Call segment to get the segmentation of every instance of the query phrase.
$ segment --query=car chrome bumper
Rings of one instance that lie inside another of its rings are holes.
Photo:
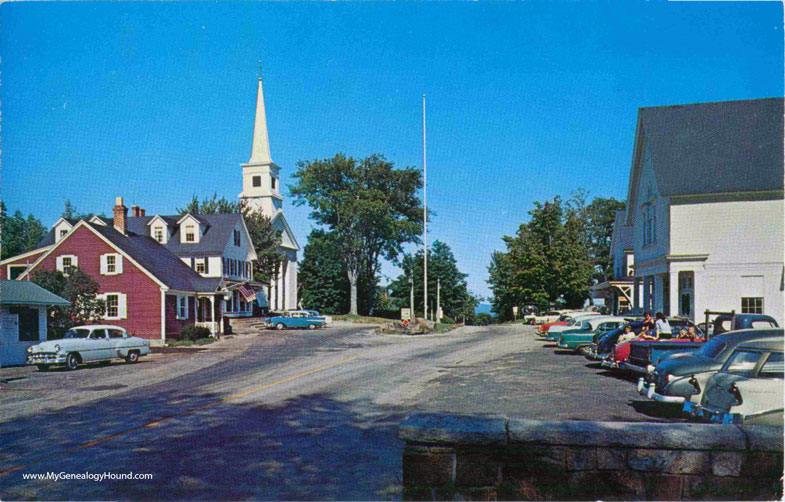
[[[685,401],[683,407],[683,412],[691,417],[698,418],[705,422],[709,422],[719,424],[742,424],[744,420],[741,414],[722,412],[708,409],[696,403],[689,401]]]
[[[602,368],[609,369],[618,369],[620,368],[619,364],[616,361],[607,359],[602,361],[601,366]]]
[[[664,395],[656,392],[656,388],[655,384],[646,384],[643,377],[638,380],[637,387],[639,394],[645,396],[651,400],[663,403],[683,404],[686,400],[684,396],[674,396]]]
[[[647,372],[645,367],[640,366],[632,364],[628,362],[623,362],[619,364],[619,368],[623,370],[631,371],[637,373],[645,374]]]
[[[34,365],[41,364],[64,364],[66,360],[66,354],[33,354],[27,356],[26,360],[26,364]]]

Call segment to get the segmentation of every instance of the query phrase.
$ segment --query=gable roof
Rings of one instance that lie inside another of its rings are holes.
[[[168,249],[146,234],[140,235],[130,231],[125,236],[112,228],[97,225],[93,226],[86,224],[116,247],[134,259],[141,266],[157,278],[169,288],[186,291],[205,292],[216,292],[221,284],[221,278],[207,278],[199,275]]]
[[[639,108],[639,129],[650,152],[658,189],[661,196],[669,196],[779,190],[783,190],[783,98],[760,99]]]
[[[168,222],[174,230],[164,246],[174,254],[186,256],[206,256],[222,254],[227,244],[232,238],[232,233],[238,222],[242,224],[242,215],[238,213],[222,214],[190,215],[201,222],[205,231],[197,243],[180,243],[180,229],[176,222],[186,216],[162,216],[158,215],[139,217],[129,217],[127,221],[127,231],[140,235],[149,235],[150,230],[147,224],[157,216]]]
[[[0,304],[7,305],[43,305],[48,306],[53,305],[62,306],[66,306],[70,304],[68,301],[43,288],[32,282],[1,279],[0,282]]]

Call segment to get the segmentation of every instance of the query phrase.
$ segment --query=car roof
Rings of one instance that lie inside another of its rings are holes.
[[[746,349],[750,349],[769,350],[783,352],[784,348],[784,345],[782,337],[771,337],[768,338],[746,342],[736,347],[737,350]]]
[[[736,330],[723,333],[713,338],[724,340],[728,343],[739,343],[746,339],[754,340],[759,338],[778,337],[782,340],[785,339],[785,330],[782,328],[749,328],[751,329]]]
[[[118,326],[114,325],[102,324],[97,324],[95,325],[88,325],[74,326],[68,329],[87,329],[91,330],[96,329],[116,329],[126,331],[125,328]]]

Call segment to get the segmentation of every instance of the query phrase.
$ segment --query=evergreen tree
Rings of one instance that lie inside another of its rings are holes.
[[[26,219],[20,211],[16,211],[13,216],[9,216],[4,203],[0,202],[0,216],[1,246],[0,255],[2,259],[14,256],[36,249],[40,240],[46,235],[47,231],[40,221],[31,214]]]
[[[462,321],[466,317],[470,322],[474,317],[474,309],[479,301],[469,291],[465,280],[467,276],[458,269],[456,260],[449,246],[443,242],[436,240],[428,251],[428,288],[429,310],[435,313],[438,287],[443,316]],[[415,312],[422,316],[423,310],[423,251],[419,250],[415,255],[404,255],[400,266],[404,272],[390,284],[390,290],[397,308],[408,308],[410,304],[410,295],[413,273],[415,306]]]

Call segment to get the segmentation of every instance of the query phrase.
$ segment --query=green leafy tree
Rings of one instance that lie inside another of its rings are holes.
[[[178,214],[225,214],[238,213],[242,214],[257,256],[257,260],[253,262],[253,275],[255,280],[264,283],[269,283],[271,277],[275,276],[284,257],[279,250],[281,243],[281,232],[273,226],[271,219],[257,211],[252,210],[250,206],[243,201],[231,201],[223,197],[219,199],[215,193],[209,198],[205,197],[200,201],[196,194],[184,208],[177,208]]]
[[[624,209],[626,205],[624,201],[619,201],[613,198],[595,198],[586,208],[588,248],[590,256],[597,270],[597,277],[598,281],[604,281],[613,275],[613,258],[611,254],[610,243],[612,235],[616,212]]]
[[[85,324],[100,322],[105,314],[105,302],[97,298],[99,287],[98,283],[89,275],[78,268],[72,268],[68,276],[57,270],[48,271],[38,270],[32,274],[32,282],[71,302],[69,306],[61,307],[50,307],[48,317],[48,330],[51,338],[61,338],[67,330],[74,326]]]
[[[46,235],[47,231],[40,221],[31,214],[25,218],[21,212],[17,211],[10,217],[4,204],[0,201],[0,228],[2,240],[1,245],[0,255],[2,259],[15,256],[32,250],[37,248],[40,240]]]
[[[74,205],[67,199],[64,204],[64,210],[61,216],[67,220],[71,221],[82,220],[88,220],[97,214],[92,212],[84,213],[79,213]],[[96,215],[103,218],[106,218],[106,216],[103,212]]]
[[[584,192],[578,192],[566,203],[558,197],[544,203],[535,202],[535,208],[530,211],[530,221],[520,226],[515,236],[503,238],[508,251],[494,253],[489,269],[489,283],[494,294],[493,310],[505,319],[512,319],[512,307],[533,304],[545,310],[552,303],[562,302],[570,307],[580,307],[588,296],[588,289],[591,283],[593,268],[588,249],[585,197]]]
[[[337,247],[345,267],[350,289],[350,314],[358,314],[358,287],[362,274],[375,284],[382,258],[396,260],[406,242],[418,242],[422,227],[422,205],[416,194],[422,183],[419,170],[413,168],[397,169],[381,155],[372,155],[361,160],[339,154],[330,159],[298,162],[298,171],[292,176],[298,181],[289,189],[296,205],[308,205],[311,209],[310,217],[336,235]],[[375,295],[375,287],[369,289],[368,296]]]
[[[349,292],[350,286],[343,262],[339,253],[335,234],[316,229],[312,231],[303,252],[303,257],[299,267],[298,281],[300,286],[300,296],[303,306],[329,314],[341,314],[349,311]]]
[[[435,313],[437,294],[437,288],[439,288],[439,297],[443,313],[447,317],[458,320],[472,319],[474,315],[474,309],[479,302],[468,290],[466,280],[467,274],[461,273],[457,266],[457,262],[449,246],[443,242],[436,240],[428,251],[428,283],[429,309]],[[410,306],[410,294],[413,277],[414,286],[415,312],[423,313],[423,251],[419,250],[415,255],[404,255],[400,266],[404,272],[394,281],[390,285],[391,294],[395,298],[397,308],[405,308]]]

